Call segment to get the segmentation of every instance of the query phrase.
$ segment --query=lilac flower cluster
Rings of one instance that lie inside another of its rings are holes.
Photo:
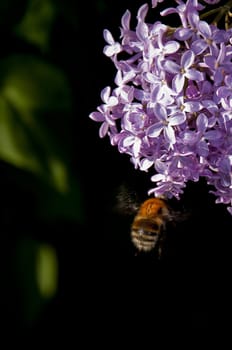
[[[127,9],[122,17],[120,30],[121,32],[120,41],[115,41],[109,30],[105,29],[103,34],[107,44],[104,48],[104,54],[111,58],[117,70],[114,89],[108,86],[101,91],[102,104],[89,117],[102,124],[99,131],[100,137],[109,136],[111,144],[118,147],[119,152],[128,154],[135,167],[143,171],[153,168],[154,174],[150,177],[155,186],[148,191],[149,195],[179,198],[188,181],[197,181],[203,176],[211,186],[216,197],[216,203],[226,203],[229,211],[232,215],[232,38],[232,31],[218,28],[215,24],[210,24],[200,18],[200,12],[205,8],[197,0],[177,1],[177,5],[159,12],[161,16],[176,14],[180,19],[180,26],[173,28],[159,21],[152,23],[146,23],[145,18],[148,11],[148,4],[141,5],[137,13],[137,24],[135,30],[130,29],[131,12]],[[152,0],[153,9],[163,0]]]

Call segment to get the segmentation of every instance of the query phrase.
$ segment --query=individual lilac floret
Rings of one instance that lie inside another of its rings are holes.
[[[173,89],[176,93],[180,93],[183,90],[185,82],[186,79],[191,80],[200,81],[204,80],[204,74],[196,69],[192,68],[195,60],[195,56],[192,50],[186,50],[181,56],[179,65],[171,60],[165,60],[163,65],[163,69],[168,72],[172,74],[173,74],[172,85]]]
[[[103,33],[106,43],[102,52],[111,59],[116,69],[114,87],[105,87],[101,93],[102,104],[89,115],[91,119],[100,123],[99,137],[108,136],[112,145],[117,146],[119,152],[128,154],[131,161],[138,170],[151,172],[151,181],[155,185],[148,190],[149,195],[180,198],[188,181],[198,182],[201,177],[205,178],[216,198],[216,203],[227,204],[229,213],[232,214],[232,52],[232,29],[222,29],[201,19],[199,12],[205,8],[196,0],[178,1],[176,7],[168,8],[160,13],[161,17],[174,13],[179,16],[179,27],[172,28],[158,20],[153,23],[146,23],[148,4],[141,5],[137,14],[137,24],[134,30],[130,26],[131,14],[127,9],[122,17],[119,40],[115,40],[109,30],[105,29]],[[152,0],[152,7],[154,8],[163,0]],[[204,1],[215,5],[218,1]]]

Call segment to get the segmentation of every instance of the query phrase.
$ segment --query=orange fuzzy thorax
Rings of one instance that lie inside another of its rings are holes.
[[[137,216],[146,217],[153,217],[157,215],[160,209],[165,208],[167,208],[165,201],[159,198],[149,198],[141,205],[139,211],[138,210]]]

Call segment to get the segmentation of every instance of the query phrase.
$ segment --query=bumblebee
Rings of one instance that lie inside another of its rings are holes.
[[[177,211],[173,209],[165,198],[159,197],[148,198],[140,202],[134,192],[131,193],[123,187],[123,189],[118,196],[120,211],[127,215],[133,215],[130,231],[131,240],[136,250],[136,255],[139,253],[147,253],[155,251],[159,259],[161,257],[164,245],[167,235],[167,226],[173,226],[178,221],[182,221],[188,216],[187,213]]]
[[[149,252],[156,247],[158,248],[158,255],[160,256],[162,252],[162,244],[164,237],[167,222],[172,220],[172,216],[165,200],[161,198],[149,198],[142,203],[139,208],[133,220],[131,227],[131,238],[133,243],[138,250],[139,251]]]

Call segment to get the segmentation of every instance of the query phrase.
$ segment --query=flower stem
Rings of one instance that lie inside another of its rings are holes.
[[[225,26],[227,30],[229,27],[229,17],[231,17],[230,9],[232,8],[232,0],[229,0],[226,4],[217,8],[212,9],[206,12],[201,14],[200,17],[202,19],[206,18],[215,14],[217,14],[212,22],[212,24],[213,24],[217,25],[219,21],[223,18],[224,15],[225,19]]]

